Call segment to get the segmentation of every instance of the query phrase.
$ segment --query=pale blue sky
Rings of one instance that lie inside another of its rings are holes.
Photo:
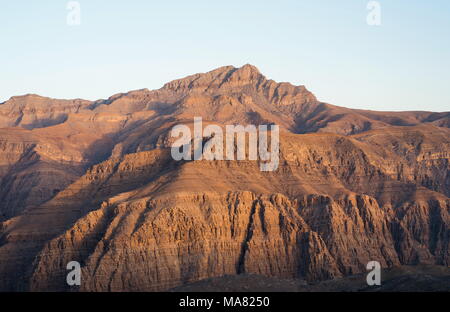
[[[225,65],[240,66],[247,63],[255,64],[268,78],[304,85],[323,101],[342,106],[380,110],[419,110],[450,111],[450,0],[381,0],[381,26],[370,26],[366,24],[367,0],[272,0],[182,1],[122,0],[81,0],[81,26],[66,26],[66,0],[18,0],[10,1],[0,0],[0,102],[12,96],[31,93],[58,98],[83,98],[92,100],[108,97],[116,93],[143,88],[156,89],[171,80]]]

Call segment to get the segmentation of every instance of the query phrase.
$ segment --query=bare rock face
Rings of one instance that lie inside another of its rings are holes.
[[[158,90],[137,90],[94,102],[80,100],[62,101],[33,96],[15,97],[0,105],[0,249],[0,290],[75,290],[66,284],[67,262],[78,261],[82,267],[81,291],[160,291],[205,279],[227,275],[255,274],[284,279],[298,279],[314,282],[338,278],[363,272],[368,261],[378,261],[384,268],[418,264],[450,265],[450,164],[449,113],[410,112],[395,113],[352,110],[319,102],[305,87],[267,80],[252,64],[240,68],[229,66],[171,82]],[[278,124],[281,128],[280,166],[273,172],[261,172],[257,161],[174,161],[170,154],[170,129],[179,123],[191,126],[194,116],[201,116],[205,124]]]

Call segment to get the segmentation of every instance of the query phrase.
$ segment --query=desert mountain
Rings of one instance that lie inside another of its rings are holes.
[[[56,100],[33,95],[14,97],[0,105],[0,290],[68,290],[66,264],[73,260],[82,264],[81,291],[164,290],[207,278],[241,274],[257,274],[280,278],[295,278],[318,281],[364,272],[368,261],[378,261],[385,267],[422,264],[450,266],[450,113],[416,112],[380,112],[349,109],[320,102],[304,87],[269,80],[252,64],[238,68],[228,66],[170,82],[157,90],[136,90],[93,102],[81,100]],[[256,161],[174,161],[170,154],[172,127],[179,124],[191,125],[195,116],[202,117],[204,124],[276,124],[280,126],[280,165],[275,172],[261,172]]]

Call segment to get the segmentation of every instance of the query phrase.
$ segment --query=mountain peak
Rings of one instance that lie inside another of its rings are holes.
[[[257,74],[261,74],[258,68],[255,66],[251,64],[248,63],[244,65],[237,70],[243,71],[250,72]]]
[[[191,90],[199,90],[204,91],[211,88],[217,88],[229,86],[240,86],[253,83],[265,78],[255,66],[250,64],[246,64],[241,67],[227,66],[223,66],[207,72],[205,73],[200,73],[172,81],[164,85],[163,89],[168,89],[174,91],[179,91],[188,89]]]
[[[235,81],[233,82],[239,81],[245,83],[251,82],[253,81],[257,81],[261,78],[265,78],[255,66],[249,64],[245,64],[245,65],[239,68],[233,69],[228,78],[229,83]]]

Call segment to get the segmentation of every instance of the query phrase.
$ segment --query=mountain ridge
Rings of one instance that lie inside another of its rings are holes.
[[[224,66],[208,72],[195,74],[169,82],[159,89],[152,90],[144,89],[134,90],[113,95],[107,99],[102,99],[91,101],[81,99],[63,100],[48,98],[33,94],[13,97],[0,105],[0,127],[11,127],[19,126],[28,129],[47,127],[65,122],[69,115],[89,110],[95,112],[111,112],[128,113],[151,110],[152,106],[136,105],[139,101],[149,102],[164,98],[165,103],[158,103],[167,107],[176,108],[176,103],[186,97],[194,98],[195,94],[210,95],[216,97],[220,95],[228,95],[233,89],[240,90],[251,98],[258,96],[257,102],[259,106],[266,102],[265,110],[274,110],[279,114],[290,115],[291,120],[285,126],[294,132],[303,133],[309,133],[319,131],[347,134],[353,134],[371,129],[387,126],[411,126],[423,123],[431,123],[439,126],[450,127],[450,112],[407,111],[398,112],[371,111],[359,109],[350,109],[321,102],[302,85],[297,86],[284,82],[277,82],[267,79],[255,66],[248,64],[242,67]],[[204,108],[193,100],[194,106],[198,106],[200,111]],[[218,105],[227,105],[223,100]],[[226,114],[230,109],[224,108]],[[245,99],[235,99],[241,102]]]

